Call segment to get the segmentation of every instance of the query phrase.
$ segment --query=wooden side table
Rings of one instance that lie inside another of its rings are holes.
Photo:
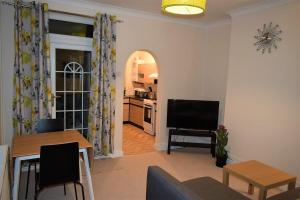
[[[267,195],[267,190],[273,188],[288,184],[288,190],[295,189],[296,183],[296,176],[291,175],[267,165],[255,160],[233,164],[226,165],[223,169],[223,183],[229,187],[229,175],[235,176],[249,183],[248,192],[249,194],[253,194],[254,190],[254,186],[259,188],[259,200],[265,200]]]

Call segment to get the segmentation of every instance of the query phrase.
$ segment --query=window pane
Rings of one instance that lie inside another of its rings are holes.
[[[83,109],[82,106],[82,93],[75,93],[75,110],[82,110]]]
[[[56,91],[64,91],[64,74],[62,73],[56,73]]]
[[[84,83],[83,86],[84,84],[84,89],[82,90],[86,91],[90,91],[90,74],[84,74],[84,81],[83,79]]]
[[[93,25],[89,25],[85,24],[70,22],[63,21],[51,19],[49,21],[49,29],[50,33],[60,34],[65,35],[77,36],[84,37],[92,38],[93,36]]]
[[[82,126],[82,112],[75,112],[75,128],[81,128]]]
[[[70,50],[66,49],[56,49],[56,71],[65,71],[65,67],[68,63],[72,62],[76,62],[82,65],[84,73],[85,72],[90,72],[91,66],[91,52],[89,51]]]
[[[75,91],[82,91],[82,89],[83,79],[82,81],[83,75],[81,74],[75,74]]]
[[[73,127],[73,112],[66,112],[66,129],[72,129]]]
[[[56,94],[56,110],[64,110],[64,93],[58,92]]]
[[[88,126],[88,118],[89,112],[88,111],[84,111],[83,114],[83,128],[87,128]]]
[[[66,86],[65,91],[73,91],[73,74],[69,73],[65,73],[65,88]],[[62,84],[64,84],[63,82]]]
[[[74,109],[73,106],[73,93],[67,93],[65,94],[66,96],[66,110],[73,110]]]
[[[84,94],[83,92],[83,108],[84,110],[89,108],[89,97],[90,93],[89,92],[85,92]]]

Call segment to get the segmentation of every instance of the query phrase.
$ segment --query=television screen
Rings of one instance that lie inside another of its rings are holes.
[[[218,126],[219,105],[219,101],[213,101],[191,100],[183,100],[169,99],[168,102],[167,123],[167,127],[172,128],[192,129],[203,130],[216,130]]]

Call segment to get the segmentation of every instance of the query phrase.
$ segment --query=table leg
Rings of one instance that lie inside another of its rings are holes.
[[[18,158],[15,159],[14,168],[14,175],[13,190],[13,200],[17,200],[18,198],[19,184],[20,176],[21,160]]]
[[[294,182],[289,182],[288,186],[288,190],[294,190],[296,187],[296,181],[292,181]]]
[[[87,149],[84,149],[83,152],[83,156],[85,165],[85,169],[86,173],[87,181],[89,189],[90,200],[94,200],[94,194],[93,190],[92,181],[90,170],[89,162],[87,153]]]
[[[80,156],[79,161],[79,176],[80,174],[79,178],[80,178],[79,182],[82,183],[82,174],[81,163],[82,161]]]
[[[249,182],[248,190],[248,194],[252,195],[254,192],[254,185],[250,183]]]
[[[266,200],[267,193],[267,189],[263,188],[260,188],[259,193],[259,200]]]
[[[224,168],[223,170],[223,184],[227,186],[229,186],[229,174]]]

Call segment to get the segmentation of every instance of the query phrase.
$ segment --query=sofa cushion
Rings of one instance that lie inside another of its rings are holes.
[[[277,195],[273,196],[267,199],[270,200],[296,200],[300,199],[300,188],[295,188],[297,189],[281,193]]]
[[[172,176],[160,168],[156,166],[150,166],[148,169],[147,178],[146,199],[147,200],[204,200],[201,198],[195,193],[187,188],[183,185],[176,179]]]
[[[239,193],[219,182],[209,177],[202,177],[183,182],[181,183],[199,195],[202,199],[209,200],[250,200],[250,199]]]

